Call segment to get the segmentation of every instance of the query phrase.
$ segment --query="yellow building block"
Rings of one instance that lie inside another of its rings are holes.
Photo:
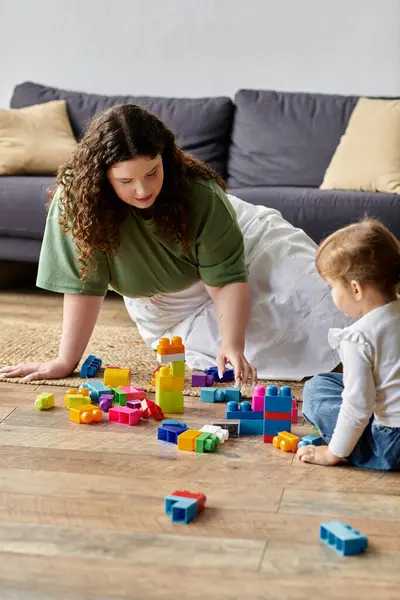
[[[178,448],[181,450],[191,451],[195,451],[196,440],[203,432],[195,430],[187,430],[178,436]]]
[[[87,404],[91,404],[91,398],[90,400],[89,390],[85,388],[78,390],[72,388],[66,391],[64,398],[64,404],[65,408],[69,409],[74,407],[81,406]]]
[[[105,369],[104,376],[104,385],[111,388],[129,386],[131,377],[131,372],[129,368],[109,367]]]
[[[167,366],[163,366],[160,370],[156,372],[156,390],[163,392],[179,392],[183,391],[184,387],[184,376],[172,376],[171,369]]]
[[[55,397],[53,393],[48,393],[44,392],[37,396],[37,397],[35,401],[35,407],[39,410],[46,410],[54,407],[55,405]]]
[[[75,407],[70,409],[70,420],[79,424],[88,424],[94,421],[97,422],[101,421],[102,417],[102,411],[97,407],[90,404],[88,404]]]

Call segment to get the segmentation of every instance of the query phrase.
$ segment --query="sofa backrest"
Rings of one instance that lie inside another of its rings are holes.
[[[62,99],[66,100],[71,125],[77,139],[81,138],[89,121],[93,116],[114,105],[130,103],[144,107],[164,121],[176,135],[177,143],[186,151],[191,153],[208,164],[220,174],[226,177],[226,168],[234,107],[231,99],[226,97],[184,98],[172,98],[133,96],[109,96],[69,91],[30,82],[25,82],[15,87],[11,102],[11,108],[21,108],[54,100]]]
[[[236,106],[228,166],[228,185],[232,188],[255,186],[294,186],[317,187],[322,183],[323,177],[359,97],[348,96],[249,90],[240,90],[235,97]]]

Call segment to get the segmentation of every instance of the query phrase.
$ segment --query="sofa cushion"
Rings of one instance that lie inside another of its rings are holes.
[[[317,243],[339,228],[361,219],[366,215],[380,219],[383,223],[391,229],[396,236],[400,239],[400,197],[395,194],[373,193],[331,190],[321,190],[317,188],[293,187],[251,187],[247,188],[231,188],[228,192],[252,204],[262,205],[279,210],[285,219],[295,226],[301,228]]]
[[[360,98],[357,103],[350,118],[347,128],[335,152],[324,178],[321,189],[339,189],[344,190],[375,191],[400,194],[400,100],[391,100]]]
[[[350,116],[357,101],[357,97],[318,94],[247,90],[240,90],[235,97],[236,107],[228,166],[228,183],[230,187],[265,186],[292,186],[317,187],[321,184],[323,177],[342,135],[345,130]]]
[[[119,104],[132,103],[146,108],[165,122],[172,130],[176,136],[177,142],[184,150],[193,154],[200,159],[207,163],[221,175],[226,176],[226,165],[234,108],[231,99],[225,97],[205,98],[171,98],[136,96],[108,96],[63,90],[29,82],[25,82],[15,87],[11,102],[11,108],[18,108],[59,99],[66,100],[72,128],[77,138],[81,137],[90,119],[95,115],[112,106]]]
[[[55,177],[35,176],[0,176],[0,236],[10,236],[20,238],[29,238],[41,240],[43,235],[46,215],[47,189],[55,183]]]
[[[56,174],[59,167],[68,160],[77,146],[68,117],[65,101],[61,100],[19,109],[0,109],[0,175],[45,174]]]

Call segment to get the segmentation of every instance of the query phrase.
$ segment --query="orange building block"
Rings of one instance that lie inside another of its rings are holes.
[[[300,438],[288,432],[285,431],[277,433],[279,434],[273,438],[272,442],[275,447],[285,452],[293,452],[293,453],[297,452],[298,444]]]
[[[198,431],[189,429],[182,433],[178,437],[178,448],[181,450],[191,451],[195,451],[196,440],[203,432]]]
[[[185,352],[185,348],[182,342],[182,338],[178,336],[174,336],[171,341],[167,338],[160,338],[157,348],[157,353],[161,355],[169,355],[182,354]]]
[[[76,407],[70,409],[70,420],[79,424],[88,424],[92,422],[98,422],[102,420],[102,411],[97,407],[90,404]]]

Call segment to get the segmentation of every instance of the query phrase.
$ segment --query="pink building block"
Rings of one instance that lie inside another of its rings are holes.
[[[264,412],[264,402],[266,390],[264,386],[257,386],[254,388],[254,392],[252,400],[252,408],[254,412]]]
[[[297,403],[295,398],[292,398],[292,402],[291,419],[292,424],[297,424],[298,422],[298,410]]]
[[[112,421],[116,422],[130,426],[138,424],[142,415],[142,411],[138,409],[132,409],[125,406],[119,406],[117,407],[110,408],[108,415],[109,415],[109,421],[112,422]]]
[[[118,389],[120,389],[126,393],[126,400],[142,400],[146,398],[146,392],[138,388],[136,388],[132,386],[122,386]]]

